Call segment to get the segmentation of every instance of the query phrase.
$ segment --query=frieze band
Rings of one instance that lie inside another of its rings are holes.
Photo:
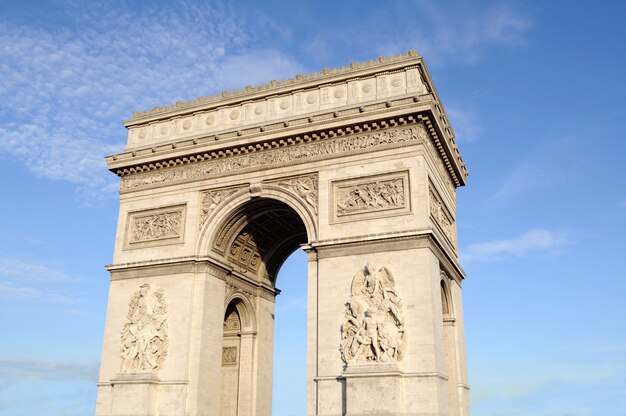
[[[121,192],[133,189],[188,180],[195,180],[207,178],[213,175],[240,170],[320,157],[330,157],[358,150],[391,145],[404,142],[428,140],[428,134],[422,122],[410,127],[389,129],[363,134],[357,134],[336,139],[296,145],[233,156],[181,166],[176,166],[157,171],[134,174],[123,177],[120,187]]]

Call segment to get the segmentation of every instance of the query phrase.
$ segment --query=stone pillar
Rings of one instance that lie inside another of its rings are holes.
[[[101,368],[99,379],[96,412],[97,416],[158,415],[212,414],[216,403],[221,367],[215,365],[221,358],[224,287],[224,272],[210,265],[200,265],[194,262],[138,267],[122,266],[111,267],[111,285]]]
[[[310,318],[308,323],[318,325],[309,329],[309,351],[317,351],[316,363],[311,357],[309,367],[317,366],[315,377],[309,376],[309,407],[309,412],[318,416],[343,415],[352,416],[371,415],[407,415],[448,416],[448,382],[445,357],[439,262],[427,238],[417,238],[410,241],[371,242],[352,246],[319,248],[319,282],[313,273],[309,277],[309,311],[317,311],[317,320]],[[310,272],[315,271],[314,262],[310,260]]]
[[[464,320],[461,287],[459,283],[455,281],[450,282],[453,312],[455,319],[454,329],[455,341],[455,351],[457,359],[456,365],[458,400],[459,416],[470,416],[470,402],[468,376],[467,369],[466,348],[464,330]]]
[[[251,331],[245,331],[240,334],[240,338],[239,389],[239,401],[238,416],[254,416],[254,404],[255,374],[254,370],[256,361],[254,358],[254,345],[256,334]]]
[[[221,372],[223,334],[225,286],[224,282],[225,272],[219,268],[208,264],[207,269],[194,275],[193,297],[191,305],[190,324],[189,357],[188,365],[189,379],[188,397],[186,407],[187,413],[192,415],[209,414],[218,415],[220,410]]]
[[[254,399],[256,404],[256,416],[271,416],[272,412],[272,388],[273,354],[274,320],[274,314],[275,302],[273,298],[273,294],[265,296],[257,296],[257,320],[258,324],[257,347],[254,370],[255,378],[253,382]]]

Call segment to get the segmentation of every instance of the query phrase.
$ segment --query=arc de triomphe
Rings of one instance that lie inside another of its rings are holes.
[[[412,51],[403,55],[316,73],[134,114],[127,122],[128,142],[124,152],[107,158],[108,168],[121,178],[119,220],[111,275],[110,290],[96,408],[96,415],[136,415],[269,416],[271,412],[275,278],[284,259],[300,246],[308,255],[308,415],[469,415],[461,291],[464,274],[459,264],[455,222],[456,188],[465,184],[467,173],[447,117],[422,58]]]

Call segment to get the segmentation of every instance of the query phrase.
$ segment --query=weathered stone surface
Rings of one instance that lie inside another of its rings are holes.
[[[130,133],[125,151],[107,158],[109,169],[121,177],[120,213],[111,276],[111,286],[98,388],[97,415],[271,415],[275,277],[281,263],[295,249],[302,246],[308,254],[308,415],[469,415],[461,298],[462,274],[456,248],[456,188],[465,184],[467,173],[442,106],[421,58],[413,53],[308,75],[136,114],[125,123]]]

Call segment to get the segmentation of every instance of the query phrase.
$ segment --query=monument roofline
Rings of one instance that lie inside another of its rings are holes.
[[[406,53],[390,57],[382,56],[374,60],[363,62],[353,62],[346,66],[331,69],[325,68],[321,71],[303,75],[299,74],[292,78],[284,80],[273,80],[263,84],[254,86],[247,86],[243,89],[232,91],[224,91],[216,95],[199,97],[190,101],[183,101],[167,106],[158,106],[146,111],[133,112],[132,117],[123,123],[128,127],[149,122],[224,106],[229,106],[244,101],[255,101],[272,95],[289,93],[295,90],[303,89],[323,84],[336,82],[352,78],[366,76],[385,71],[391,71],[412,65],[423,64],[421,56],[414,50],[410,50]],[[433,90],[432,82],[429,82],[428,88]]]
[[[108,169],[122,176],[153,169],[157,165],[159,170],[169,165],[162,162],[183,159],[187,164],[198,160],[197,154],[214,154],[227,158],[236,147],[235,154],[250,152],[247,148],[265,146],[262,142],[284,137],[289,144],[291,135],[299,142],[298,136],[311,129],[320,131],[358,124],[366,120],[382,120],[390,118],[423,115],[430,121],[428,128],[433,142],[455,185],[464,186],[468,174],[455,140],[454,134],[424,62],[414,50],[405,54],[362,63],[354,63],[338,69],[328,69],[309,75],[300,75],[284,81],[273,81],[257,87],[248,87],[236,92],[225,92],[218,96],[197,98],[196,100],[134,114],[133,118],[125,122],[128,132],[128,141],[124,152],[107,157]]]

